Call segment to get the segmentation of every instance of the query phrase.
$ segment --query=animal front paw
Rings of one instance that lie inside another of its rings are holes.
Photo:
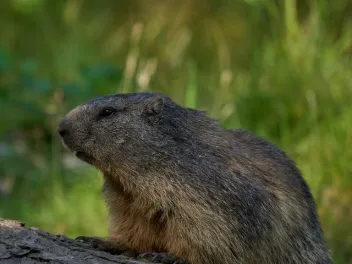
[[[88,244],[90,247],[116,255],[122,255],[131,257],[135,257],[137,255],[134,251],[122,246],[115,242],[108,239],[105,239],[97,237],[93,237],[79,236],[74,240]]]
[[[146,260],[153,263],[174,264],[188,264],[190,263],[186,260],[182,258],[179,258],[171,254],[167,253],[160,253],[146,252],[148,253],[143,253],[139,255],[138,255],[137,259],[144,260]]]

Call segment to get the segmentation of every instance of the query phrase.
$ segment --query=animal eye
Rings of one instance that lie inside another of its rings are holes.
[[[109,108],[104,108],[104,110],[103,108],[99,114],[99,116],[104,117],[106,117],[112,115],[114,112],[115,114],[115,109]]]

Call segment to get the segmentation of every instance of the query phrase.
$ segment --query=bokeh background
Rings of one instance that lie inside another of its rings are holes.
[[[72,237],[80,235],[106,235],[106,209],[100,193],[101,174],[79,161],[62,147],[56,132],[58,120],[72,107],[95,96],[117,92],[158,91],[167,94],[180,104],[205,110],[228,128],[246,128],[282,147],[297,163],[309,185],[316,200],[326,238],[336,263],[352,263],[352,0],[133,0],[129,1],[99,0],[0,0],[0,216],[19,220],[55,233],[63,233]]]

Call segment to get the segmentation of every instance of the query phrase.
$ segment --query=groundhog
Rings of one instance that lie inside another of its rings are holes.
[[[172,256],[192,264],[215,264],[312,263],[321,264],[332,263],[320,225],[312,195],[298,168],[284,152],[274,145],[244,130],[227,130],[203,111],[182,107],[165,95],[153,92],[110,95],[99,97],[76,107],[61,120],[58,130],[66,146],[76,153],[77,157],[99,169],[104,175],[103,191],[109,210],[109,237],[100,241],[102,245],[109,245],[113,248],[129,250],[138,254],[150,252],[149,256]]]

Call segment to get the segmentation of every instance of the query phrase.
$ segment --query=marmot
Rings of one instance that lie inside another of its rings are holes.
[[[65,144],[82,160],[94,166],[104,174],[103,192],[109,209],[109,242],[113,247],[128,249],[138,253],[151,252],[156,255],[164,253],[184,259],[193,264],[243,264],[284,263],[325,264],[331,261],[318,218],[313,197],[298,168],[284,152],[274,145],[244,130],[227,130],[204,112],[180,106],[163,94],[150,92],[110,95],[95,98],[76,107],[63,118],[59,125],[59,132]]]

